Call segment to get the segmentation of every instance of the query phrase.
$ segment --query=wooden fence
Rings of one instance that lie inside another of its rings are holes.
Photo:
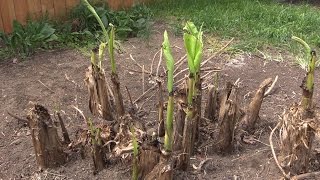
[[[0,0],[0,29],[8,33],[12,31],[13,20],[17,20],[23,24],[25,24],[28,17],[34,18],[38,18],[47,13],[48,13],[49,17],[61,17],[67,13],[70,9],[80,3],[80,0]],[[132,6],[137,0],[102,0],[107,2],[110,8],[115,9],[126,8]]]

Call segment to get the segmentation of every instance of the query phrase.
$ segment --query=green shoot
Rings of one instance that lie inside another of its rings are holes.
[[[305,90],[307,91],[303,93],[302,103],[302,107],[303,105],[304,109],[308,109],[311,107],[312,103],[312,99],[314,87],[314,72],[316,65],[316,52],[312,50],[311,49],[309,45],[303,40],[297,37],[293,36],[292,39],[298,42],[304,46],[306,52],[308,64],[308,68],[306,80],[304,87],[305,86],[303,90],[305,91]]]
[[[165,31],[164,34],[164,41],[162,45],[164,55],[166,59],[166,62],[168,74],[168,79],[167,88],[169,93],[172,93],[173,89],[173,78],[174,64],[174,60],[171,52],[170,43],[168,37],[167,31]]]
[[[195,87],[195,83],[199,80],[198,78],[199,72],[200,74],[200,69],[202,57],[203,44],[202,35],[203,34],[202,30],[198,31],[195,25],[191,22],[187,22],[184,28],[185,31],[184,36],[184,43],[187,53],[188,64],[190,75],[189,74],[188,89],[189,89],[188,94],[187,101],[188,99],[188,105],[191,107],[194,94],[196,94]]]
[[[173,117],[174,105],[173,88],[173,84],[174,60],[171,51],[170,44],[167,32],[166,30],[164,33],[164,41],[162,45],[164,56],[166,60],[167,70],[168,71],[167,88],[169,93],[169,97],[167,109],[166,127],[165,134],[165,138],[164,145],[165,149],[167,152],[171,152],[172,150],[173,136]]]
[[[87,126],[88,125],[91,136],[91,142],[94,146],[97,142],[96,141],[96,128],[95,128],[91,119],[92,118],[88,118],[87,122]]]
[[[316,59],[316,53],[315,51],[311,51],[310,54],[311,54],[311,58],[309,62],[308,74],[307,79],[307,84],[306,86],[309,91],[313,90],[314,82],[314,74]]]
[[[102,62],[104,59],[106,44],[105,43],[101,43],[99,46],[99,53],[98,51],[99,55],[99,59],[98,57],[99,64],[98,66],[101,70],[102,68]]]
[[[96,67],[97,63],[96,65],[97,61],[96,63],[97,59],[96,61],[96,56],[94,52],[92,50],[91,53],[91,64],[95,65]]]
[[[82,0],[82,1],[84,4],[91,12],[94,16],[98,22],[102,30],[103,34],[105,38],[105,42],[109,41],[108,40],[108,34],[106,29],[101,19],[95,10],[90,4],[87,0]]]
[[[111,29],[110,31],[108,44],[109,56],[111,63],[111,69],[113,74],[116,74],[116,66],[114,56],[114,45],[115,33],[115,29],[113,25],[111,23],[110,27],[111,25]]]
[[[138,156],[138,143],[135,135],[135,131],[133,127],[131,129],[132,136],[133,152],[133,170],[132,179],[134,180],[138,180],[138,164],[137,160]]]
[[[183,29],[185,30],[184,37],[184,42],[186,50],[187,50],[188,64],[190,71],[194,75],[200,71],[200,66],[202,57],[202,53],[203,45],[202,37],[203,31],[202,33],[201,28],[199,32],[193,23],[191,22],[187,22],[185,27]]]
[[[292,39],[296,41],[302,45],[303,45],[303,46],[305,49],[307,55],[309,55],[311,52],[311,48],[310,47],[305,41],[298,37],[294,36],[292,36]]]

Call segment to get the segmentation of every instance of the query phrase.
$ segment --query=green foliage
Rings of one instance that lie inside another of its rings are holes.
[[[102,17],[103,18],[106,16],[102,13],[99,13],[98,15],[99,8],[97,8],[97,10],[93,7],[91,6],[87,0],[82,0],[82,2],[87,8],[91,13],[91,15],[93,15],[96,20],[97,21],[98,21],[101,31],[102,30],[105,40],[104,38],[104,42],[107,42],[108,40],[108,35],[105,24],[103,23],[106,23],[102,21]],[[101,15],[101,19],[100,17],[99,15]]]
[[[39,48],[45,49],[59,47],[69,47],[78,49],[83,52],[86,53],[95,47],[99,46],[100,42],[104,42],[107,43],[108,29],[102,28],[100,27],[108,27],[111,22],[115,27],[115,35],[119,38],[126,38],[135,36],[144,37],[148,37],[150,32],[150,24],[152,13],[150,9],[143,5],[136,6],[126,11],[115,11],[109,10],[105,4],[98,0],[81,0],[85,3],[81,3],[77,6],[69,13],[67,22],[61,22],[49,21],[48,18],[44,18],[40,21],[30,21],[24,26],[14,21],[14,30],[10,35],[0,32],[0,40],[6,45],[0,49],[0,59],[5,59],[14,56],[26,57],[31,55]],[[94,5],[89,7],[87,3],[88,1]],[[97,21],[97,16],[100,19]],[[92,13],[94,9],[95,13]]]
[[[50,46],[50,42],[56,41],[58,38],[55,33],[56,30],[49,24],[47,22],[43,21],[37,21],[39,22],[32,21],[28,21],[26,25],[24,26],[19,23],[20,22],[14,21],[13,24],[13,31],[12,33],[8,35],[3,33],[0,34],[0,38],[10,50],[15,52],[19,54],[19,56],[24,57],[29,56],[34,53],[36,49],[41,48],[49,48]]]
[[[98,15],[101,19],[102,24],[106,27],[111,23],[116,27],[116,35],[121,38],[125,38],[137,36],[144,37],[148,36],[150,29],[150,23],[152,15],[153,15],[150,9],[143,5],[138,5],[126,11],[122,10],[123,11],[115,11],[109,10],[105,4],[92,5]],[[78,28],[77,26],[78,31],[88,30],[93,33],[101,31],[100,26],[97,22],[92,14],[86,7],[84,4],[81,4],[75,8],[70,15],[71,19],[78,22]]]
[[[76,22],[76,27],[74,27],[76,31],[89,31],[93,33],[94,32],[101,31],[101,25],[97,21],[95,15],[92,14],[92,8],[90,11],[87,7],[87,4],[83,3],[81,3],[73,9],[70,14],[70,19],[74,22]],[[107,15],[108,15],[108,11],[105,4],[103,4],[99,6],[94,6],[97,4],[93,4],[93,8],[95,9],[96,13],[101,19],[102,24],[106,27],[108,26],[109,22]]]

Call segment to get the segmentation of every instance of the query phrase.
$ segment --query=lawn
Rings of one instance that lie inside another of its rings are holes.
[[[177,23],[174,22],[173,28],[177,28],[182,26],[184,21],[188,20],[192,20],[198,25],[203,24],[204,31],[215,34],[222,38],[229,38],[234,37],[240,41],[233,46],[242,50],[253,51],[257,49],[262,49],[270,46],[283,48],[289,50],[296,50],[297,48],[291,40],[293,35],[303,38],[314,47],[320,47],[320,41],[320,13],[319,9],[309,4],[294,5],[270,0],[216,0],[212,1],[206,0],[164,0],[156,3],[150,6],[155,13],[157,18],[163,20],[169,20],[175,17]]]

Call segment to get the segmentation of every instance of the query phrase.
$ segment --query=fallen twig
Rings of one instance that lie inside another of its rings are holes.
[[[290,175],[285,173],[285,172],[279,163],[279,161],[278,160],[275,152],[273,143],[272,138],[275,131],[281,124],[281,122],[279,122],[274,129],[273,128],[270,134],[269,139],[270,146],[274,160],[275,160],[276,164],[282,173],[283,175],[286,179],[290,179]]]
[[[174,73],[179,69],[182,64],[183,66],[184,61],[183,61],[186,57],[186,55],[185,55],[181,58],[179,59],[181,60],[179,60],[173,65],[177,68],[174,69]]]
[[[266,92],[265,91],[264,97],[268,96],[268,94],[269,96],[276,83],[278,79],[278,75],[277,75],[274,80],[272,84]]]
[[[160,76],[159,75],[159,70],[162,60],[162,48],[160,51],[160,56],[159,61],[157,67],[156,73],[156,77]]]
[[[176,78],[176,77],[184,72],[188,71],[190,69],[186,68],[180,71],[174,75],[174,78]],[[218,72],[222,70],[219,68],[211,68],[212,70],[210,71]],[[203,70],[206,71],[208,70]],[[203,71],[202,69],[201,71]]]
[[[87,119],[84,114],[83,111],[82,111],[78,108],[76,106],[72,105],[72,106],[76,111],[80,113],[80,114],[83,118],[86,124],[87,124]]]
[[[138,110],[138,112],[141,110],[145,103],[149,101],[156,93],[155,91],[151,96],[146,99],[141,105]]]
[[[154,61],[157,55],[160,51],[159,49],[155,54],[152,60],[151,66],[150,69],[150,75],[152,75],[153,71],[153,67]]]
[[[55,93],[55,91],[54,91],[42,82],[43,81],[38,80],[39,84],[40,83],[50,91],[50,92]]]
[[[125,69],[132,72],[141,73],[147,73],[149,72],[142,72],[141,70],[137,70],[124,67],[124,69]],[[155,73],[151,73],[150,75],[150,72],[149,75],[153,76],[157,76],[156,75]]]
[[[154,85],[146,91],[135,100],[134,99],[133,103],[139,102],[137,101],[141,100],[141,98],[145,96],[145,95],[153,90],[157,87],[157,84]]]
[[[14,118],[23,123],[28,125],[29,127],[29,121],[25,119],[19,117],[13,114],[8,111],[7,110],[8,115],[9,115]]]
[[[68,132],[66,128],[62,118],[60,112],[56,112],[56,114],[60,123],[61,128],[64,140],[66,144],[70,144],[71,143]]]
[[[141,68],[142,69],[143,69],[142,65],[140,65],[133,57],[131,53],[130,55],[129,55],[131,60],[135,63],[135,65]],[[150,74],[150,71],[145,70],[145,72]]]
[[[143,71],[142,76],[142,91],[144,94],[145,90],[145,75],[144,71],[145,73],[145,68],[143,64],[142,69],[142,73]]]
[[[133,102],[132,99],[131,95],[127,87],[128,86],[125,86],[129,99],[130,103],[133,109],[135,107]]]
[[[201,67],[204,65],[213,58],[219,54],[226,48],[229,46],[234,39],[233,37],[232,39],[225,44],[225,46],[224,46],[216,52],[206,60],[201,63]]]
[[[299,180],[306,179],[306,178],[310,179],[312,178],[317,179],[317,177],[320,177],[320,171],[316,171],[318,172],[313,172],[297,175],[292,177],[291,180]]]
[[[192,165],[195,170],[198,171],[202,171],[203,166],[209,161],[213,159],[212,158],[208,158],[200,162],[198,166],[193,165],[195,164]]]

